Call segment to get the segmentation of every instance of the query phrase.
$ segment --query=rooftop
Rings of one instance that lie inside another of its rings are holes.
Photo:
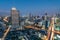
[[[15,6],[14,8],[13,6],[12,10],[16,10]]]

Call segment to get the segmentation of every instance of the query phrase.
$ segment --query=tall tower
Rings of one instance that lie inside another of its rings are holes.
[[[11,10],[11,14],[12,22],[12,27],[10,27],[14,30],[19,27],[19,11],[16,10],[16,8],[12,8]]]

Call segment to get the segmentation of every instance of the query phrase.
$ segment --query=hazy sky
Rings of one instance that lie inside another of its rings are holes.
[[[46,11],[49,15],[50,14],[56,13],[60,11],[60,0],[0,0],[0,15],[6,15],[10,13],[9,11],[10,11],[12,7],[16,7],[18,11],[19,9],[20,11],[21,16],[22,15],[26,15],[26,14],[30,13],[34,15],[43,15]]]

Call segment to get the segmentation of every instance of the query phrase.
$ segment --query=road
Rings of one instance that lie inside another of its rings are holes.
[[[51,27],[52,31],[51,29],[52,33],[51,31],[51,36],[50,40],[54,40],[53,36],[54,38],[54,31],[53,33],[54,29],[54,18],[52,18]]]
[[[4,37],[3,35],[2,40],[5,40],[6,35],[7,35],[10,30],[10,27],[9,27],[4,34]]]
[[[25,26],[25,28],[29,28],[37,30],[42,30],[40,28],[29,25],[30,26]]]
[[[54,34],[54,17],[51,18],[50,26],[48,30],[48,36],[47,34],[48,38],[47,40],[53,40]]]

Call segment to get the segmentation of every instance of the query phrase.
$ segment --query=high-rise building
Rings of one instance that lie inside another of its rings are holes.
[[[16,8],[12,8],[11,13],[12,23],[12,27],[10,27],[14,30],[19,27],[19,12],[20,11],[16,10]]]

